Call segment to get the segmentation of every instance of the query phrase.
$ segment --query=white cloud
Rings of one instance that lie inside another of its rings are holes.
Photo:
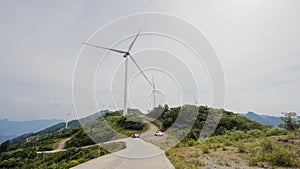
[[[233,0],[223,1],[201,1],[185,2],[173,1],[156,1],[148,2],[132,1],[128,2],[98,1],[89,2],[81,1],[54,1],[29,3],[28,1],[21,2],[1,1],[0,6],[0,37],[0,64],[0,93],[0,115],[13,119],[20,115],[24,118],[33,117],[43,117],[52,118],[69,109],[71,101],[71,81],[75,60],[82,43],[95,31],[109,21],[131,13],[150,11],[169,13],[182,17],[197,27],[209,38],[216,48],[223,64],[227,82],[227,97],[226,108],[236,111],[243,111],[252,110],[264,114],[279,114],[284,109],[300,112],[300,106],[297,101],[299,93],[300,65],[299,59],[300,51],[300,16],[298,8],[300,1],[260,0],[237,1]],[[123,90],[118,91],[122,96]],[[49,113],[39,114],[46,111]],[[26,105],[25,108],[19,105]],[[285,98],[281,102],[280,98]]]
[[[30,97],[20,96],[13,96],[12,99],[13,103],[18,104],[32,104],[36,105],[37,104],[41,104],[41,101],[36,99],[28,98]]]

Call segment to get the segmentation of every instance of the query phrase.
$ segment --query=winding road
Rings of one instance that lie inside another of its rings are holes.
[[[123,139],[119,140],[125,142],[126,148],[117,152],[94,159],[76,166],[71,169],[174,169],[173,166],[165,155],[164,151],[158,147],[154,145],[143,140],[144,139],[146,140],[154,137],[153,134],[157,129],[157,127],[151,123],[148,123],[148,130],[141,135],[142,139],[128,138]]]

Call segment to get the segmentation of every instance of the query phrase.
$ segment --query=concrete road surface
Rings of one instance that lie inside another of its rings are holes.
[[[124,141],[126,145],[126,148],[120,151],[94,159],[74,167],[72,169],[174,169],[173,165],[170,162],[167,158],[164,153],[160,148],[141,139],[133,138],[126,138],[118,141]],[[152,137],[154,133],[157,129],[153,124],[149,123],[149,129],[144,133],[140,136],[147,141],[147,138]]]

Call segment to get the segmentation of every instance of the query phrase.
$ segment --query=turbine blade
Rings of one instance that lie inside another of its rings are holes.
[[[147,81],[151,86],[152,88],[153,86],[153,85],[149,79],[147,77],[140,67],[135,60],[132,55],[129,54],[130,57],[139,70],[145,78]]]
[[[154,91],[156,89],[153,76],[152,77],[152,82]]]
[[[134,44],[142,29],[140,29],[134,39],[130,45],[128,49],[128,52],[130,52]]]
[[[100,46],[88,43],[86,43],[84,42],[83,44],[94,47],[108,50],[113,51],[115,52],[124,54],[128,52],[116,49],[110,48]]]

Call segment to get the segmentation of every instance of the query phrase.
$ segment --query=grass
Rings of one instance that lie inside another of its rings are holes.
[[[203,164],[200,160],[196,158],[196,159],[194,158],[188,161],[186,160],[184,156],[182,156],[182,153],[177,153],[177,151],[175,150],[169,150],[165,152],[166,155],[171,162],[175,168],[176,169],[196,169],[198,165],[203,166],[206,164]]]
[[[239,168],[255,166],[266,168],[300,168],[300,131],[286,133],[286,130],[278,128],[265,130],[267,131],[256,130],[244,132],[238,131],[230,131],[223,135],[214,136],[207,139],[203,142],[199,143],[194,146],[192,145],[192,141],[189,140],[185,143],[180,143],[180,145],[173,148],[166,152],[167,156],[176,169],[187,168],[200,168],[204,165],[210,165],[209,162],[222,166],[239,166]],[[275,132],[275,135],[267,136],[275,131],[280,131],[281,135]],[[203,161],[207,156],[209,160]]]

